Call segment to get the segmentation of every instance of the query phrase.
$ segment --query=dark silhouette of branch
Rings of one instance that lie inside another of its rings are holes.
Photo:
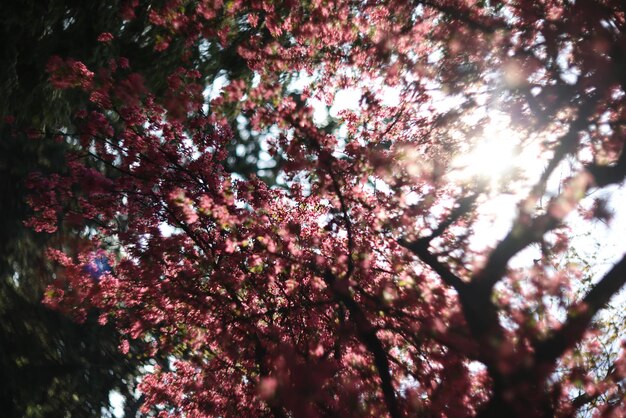
[[[376,330],[366,317],[364,312],[355,300],[351,296],[348,289],[337,279],[333,273],[328,270],[324,274],[324,279],[329,287],[333,292],[338,301],[342,303],[348,310],[351,318],[355,325],[359,338],[372,354],[374,358],[374,362],[379,376],[381,380],[381,387],[386,405],[390,415],[393,418],[399,418],[401,415],[392,382],[388,356],[386,351],[376,334]]]
[[[510,259],[527,246],[535,242],[539,242],[545,233],[558,226],[559,221],[549,214],[545,214],[538,217],[527,223],[524,223],[518,219],[508,234],[496,247],[491,253],[485,266],[474,277],[471,284],[485,292],[490,292],[494,285],[503,277],[506,272],[506,268]]]
[[[436,10],[451,18],[467,24],[470,28],[475,29],[488,34],[493,33],[498,30],[505,29],[510,29],[510,26],[505,21],[500,19],[498,20],[492,19],[488,22],[483,22],[475,18],[466,10],[456,7],[444,4],[440,2],[429,0],[420,0],[415,3],[420,4]]]
[[[623,149],[619,158],[614,165],[607,166],[595,164],[590,164],[585,167],[593,176],[597,187],[604,187],[613,184],[617,184],[622,182],[626,176],[626,153]]]
[[[455,289],[459,294],[465,291],[467,284],[450,270],[445,265],[438,261],[437,257],[429,251],[428,246],[430,240],[430,236],[426,239],[421,239],[411,242],[401,238],[398,240],[399,244],[413,252],[418,258],[430,267],[438,274],[445,283]]]
[[[613,295],[615,295],[626,282],[626,255],[599,281],[585,297],[582,302],[572,307],[566,321],[561,328],[556,331],[549,337],[536,345],[535,356],[536,362],[541,363],[551,363],[561,356],[564,352],[575,345],[583,336],[595,314],[606,305]]]

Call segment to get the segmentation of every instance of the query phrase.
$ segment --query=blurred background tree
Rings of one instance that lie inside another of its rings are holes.
[[[29,172],[36,170],[49,172],[64,166],[60,146],[29,139],[17,128],[28,127],[42,130],[51,125],[65,125],[69,123],[71,97],[54,93],[47,85],[44,68],[51,55],[65,53],[93,61],[100,59],[94,48],[95,33],[107,27],[117,27],[120,23],[115,4],[104,6],[96,3],[51,1],[3,2],[0,8],[2,50],[0,113],[3,122],[0,143],[0,371],[3,383],[0,393],[3,415],[8,417],[99,416],[109,408],[109,394],[113,389],[130,399],[141,362],[137,358],[122,355],[118,350],[119,338],[113,328],[101,328],[91,317],[83,324],[77,324],[41,305],[42,292],[50,275],[43,256],[43,249],[49,239],[58,239],[63,230],[52,236],[35,233],[24,226],[23,221],[28,215],[25,181]],[[127,402],[127,416],[133,416],[133,402]]]

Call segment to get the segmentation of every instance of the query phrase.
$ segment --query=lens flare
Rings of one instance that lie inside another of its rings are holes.
[[[490,117],[483,130],[483,134],[468,145],[464,151],[453,160],[450,174],[452,179],[462,183],[478,181],[488,186],[490,190],[495,191],[501,186],[509,189],[507,182],[510,180],[512,174],[516,174],[528,183],[534,181],[542,173],[544,162],[538,142],[528,137],[523,133],[511,128],[510,119],[507,115],[497,114]]]

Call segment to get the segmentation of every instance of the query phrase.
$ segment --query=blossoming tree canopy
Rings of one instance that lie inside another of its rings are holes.
[[[618,260],[602,276],[589,278],[576,264],[562,262],[569,250],[569,219],[582,216],[586,222],[610,221],[609,201],[592,198],[616,190],[625,177],[624,122],[626,79],[625,6],[621,0],[455,1],[190,1],[176,0],[165,3],[123,1],[120,12],[129,21],[140,8],[148,9],[158,51],[183,43],[188,52],[234,50],[250,72],[229,72],[221,89],[206,90],[204,68],[194,68],[182,53],[179,69],[167,77],[167,93],[155,97],[133,69],[133,57],[116,56],[116,33],[101,34],[95,41],[109,45],[110,65],[92,69],[70,57],[51,57],[47,66],[51,87],[84,95],[83,107],[75,109],[73,127],[45,131],[43,138],[68,143],[67,166],[55,176],[31,175],[32,228],[50,233],[62,223],[83,236],[79,247],[49,249],[49,256],[60,268],[44,302],[79,319],[96,309],[103,324],[111,320],[128,337],[119,347],[127,351],[128,339],[145,342],[147,355],[167,355],[173,364],[143,377],[144,411],[159,411],[164,416],[482,416],[572,416],[592,410],[605,417],[626,414],[623,401],[626,363],[619,339],[601,339],[602,323],[592,321],[626,281],[626,260]],[[226,169],[225,161],[242,129],[256,135],[265,155],[264,167],[276,171],[276,185]],[[506,234],[493,234],[490,227],[506,218]],[[506,211],[497,202],[504,198],[514,204]],[[356,98],[348,107],[339,98]]]

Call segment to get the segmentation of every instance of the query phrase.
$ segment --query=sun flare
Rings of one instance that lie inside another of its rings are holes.
[[[451,170],[449,174],[451,180],[461,185],[478,184],[485,188],[486,193],[477,209],[479,216],[474,229],[481,232],[471,239],[471,247],[478,251],[487,248],[504,237],[515,217],[517,203],[527,195],[544,170],[547,155],[542,149],[540,135],[524,132],[513,127],[509,116],[501,113],[493,113],[484,127],[481,135],[473,139],[452,162]]]
[[[451,178],[459,182],[480,181],[486,183],[492,191],[501,186],[509,186],[506,184],[509,174],[518,173],[527,182],[531,182],[541,173],[544,163],[537,141],[526,134],[511,127],[510,117],[502,114],[496,114],[490,118],[483,130],[483,134],[472,143],[452,161]]]

